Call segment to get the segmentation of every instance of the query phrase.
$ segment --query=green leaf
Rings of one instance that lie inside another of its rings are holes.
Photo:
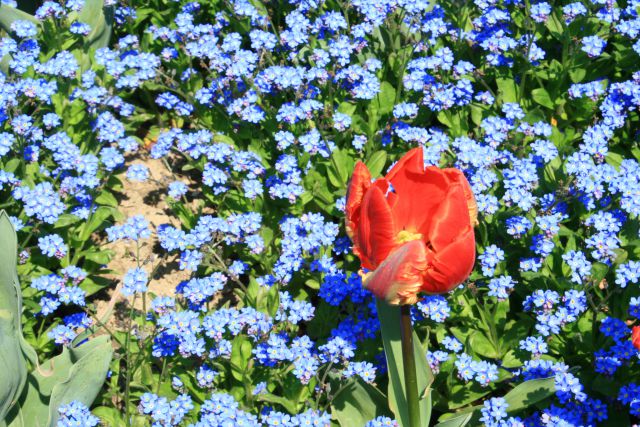
[[[526,381],[520,384],[507,393],[504,397],[508,405],[507,411],[510,413],[516,413],[522,410],[529,408],[539,402],[551,396],[555,393],[555,377],[549,377],[551,378],[535,379]]]
[[[100,420],[110,427],[125,427],[126,425],[122,417],[121,411],[113,407],[101,406],[92,410],[92,413],[96,416],[100,418]]]
[[[337,188],[346,188],[346,185],[350,177],[350,172],[353,168],[353,159],[343,150],[335,149],[331,155],[330,159],[330,163],[327,169],[330,182]]]
[[[273,317],[277,314],[280,306],[279,291],[277,286],[272,286],[267,294],[266,303],[266,307],[269,315]]]
[[[480,331],[474,331],[470,336],[469,340],[471,347],[476,353],[485,357],[496,359],[499,358],[499,354],[493,343],[487,338],[485,334]],[[493,321],[496,319],[488,319],[488,321]]]
[[[356,376],[346,384],[342,384],[342,387],[331,403],[331,409],[332,418],[338,421],[341,427],[363,426],[369,421],[379,416],[390,415],[386,397],[381,391],[372,385],[363,381],[360,377]],[[332,381],[331,386],[333,391],[340,386],[340,381]]]
[[[258,395],[257,400],[270,403],[278,404],[285,408],[289,413],[294,414],[298,412],[297,407],[294,402],[284,397],[274,395],[270,393],[262,393]]]
[[[532,89],[531,93],[533,100],[537,103],[545,107],[553,110],[555,106],[548,92],[543,88]]]
[[[554,38],[561,40],[562,38],[562,34],[564,30],[562,20],[558,18],[556,13],[552,13],[549,17],[545,23],[545,25],[549,30],[549,31]]]
[[[93,261],[98,264],[104,265],[108,264],[111,260],[113,255],[113,251],[108,250],[104,249],[92,248],[82,252],[81,255],[87,260]]]
[[[29,21],[39,26],[41,25],[39,20],[33,16],[27,13],[15,8],[6,5],[0,4],[0,28],[8,33],[12,33],[11,26],[12,23],[17,20],[24,20]]]
[[[370,105],[370,108],[378,117],[392,112],[394,106],[396,93],[395,89],[389,82],[383,81],[380,87],[380,91],[372,101]]]
[[[58,416],[58,408],[75,400],[90,406],[101,389],[108,371],[113,352],[110,339],[106,334],[75,348],[64,348],[61,354],[45,362],[34,371],[29,373],[27,388],[20,398],[19,404],[14,407],[6,420],[10,427],[54,426],[57,422]]]
[[[239,381],[245,381],[249,362],[252,356],[252,346],[250,340],[246,337],[242,335],[237,335],[232,342],[232,349],[230,361],[231,365],[231,372],[234,378]]]
[[[475,406],[456,413],[443,415],[440,419],[445,419],[434,426],[436,427],[463,427],[467,425],[474,425],[474,426],[479,424],[480,412],[479,413],[480,406]],[[468,424],[472,422],[473,420],[473,424]]]
[[[97,204],[104,205],[116,208],[119,206],[119,202],[111,192],[105,190],[101,192],[99,196],[95,199]]]
[[[80,240],[85,241],[89,240],[91,234],[97,230],[104,225],[107,219],[113,216],[115,208],[102,206],[97,208],[95,212],[91,214],[88,221],[84,223],[80,230]]]
[[[370,172],[372,177],[380,176],[386,164],[387,156],[387,152],[384,150],[380,150],[373,153],[365,163],[368,168]]]
[[[602,281],[605,277],[609,270],[609,266],[603,263],[599,262],[596,262],[592,264],[591,273],[591,277],[594,281],[596,284]]]
[[[0,211],[0,419],[4,419],[19,397],[27,380],[27,363],[25,356],[31,360],[37,360],[33,348],[24,340],[21,327],[22,305],[22,295],[16,270],[17,260],[17,238],[14,228],[5,211]]]
[[[79,14],[79,21],[90,25],[92,31],[86,36],[85,43],[85,50],[96,49],[108,46],[111,34],[113,22],[114,12],[112,7],[104,7],[104,0],[85,0],[84,6]]]
[[[554,377],[537,379],[526,381],[520,384],[507,393],[504,397],[508,405],[507,412],[511,414],[530,408],[539,402],[551,396],[555,393]],[[480,410],[483,406],[473,406],[456,413],[446,414],[440,417],[441,422],[436,425],[436,427],[462,427],[468,425],[479,425],[479,420],[481,415]]]
[[[381,332],[387,364],[389,381],[388,394],[389,405],[401,427],[409,425],[407,404],[405,394],[404,371],[402,359],[402,350],[400,333],[401,329],[400,322],[400,306],[392,306],[383,301],[377,299],[376,304],[381,327]],[[429,425],[431,410],[431,391],[430,387],[433,382],[434,378],[426,358],[426,352],[422,347],[419,339],[414,330],[413,337],[414,349],[419,393],[421,397],[420,402],[420,411],[421,425]]]
[[[54,225],[54,228],[63,228],[74,224],[80,221],[82,219],[72,214],[66,214],[66,213],[59,216],[58,219]]]
[[[500,97],[502,102],[517,102],[517,87],[515,81],[509,77],[504,78],[496,78],[496,83],[498,87]]]

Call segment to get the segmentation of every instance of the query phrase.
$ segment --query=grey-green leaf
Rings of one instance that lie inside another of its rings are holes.
[[[8,33],[11,33],[11,25],[14,21],[19,20],[24,20],[29,21],[35,24],[40,25],[40,21],[38,19],[31,15],[18,9],[5,5],[0,5],[0,28]]]
[[[108,45],[111,34],[113,19],[113,7],[104,7],[104,0],[86,0],[84,6],[79,15],[79,21],[90,25],[91,31],[87,37],[85,43],[86,50],[92,49],[97,49]]]
[[[332,417],[337,420],[341,427],[363,426],[369,421],[379,416],[389,415],[389,411],[386,396],[378,389],[372,385],[364,382],[361,378],[356,377],[347,384],[340,384],[340,381],[331,381],[332,391],[341,390],[332,401],[331,406]],[[340,386],[345,387],[340,390]]]
[[[5,211],[0,211],[0,420],[4,418],[20,396],[27,379],[27,361],[24,356],[34,358],[34,351],[24,340],[21,329],[22,298],[16,269],[17,253],[17,238],[14,228]]]
[[[64,348],[61,354],[45,362],[28,375],[28,386],[20,398],[19,404],[14,407],[7,419],[10,427],[52,427],[56,425],[58,418],[58,408],[75,400],[90,406],[102,387],[108,371],[113,352],[109,336],[104,335],[96,338],[76,348]]]
[[[400,331],[400,306],[392,306],[381,300],[377,300],[378,317],[380,321],[382,338],[387,362],[389,380],[388,395],[389,405],[400,425],[409,426],[408,413],[405,394],[404,377]],[[426,359],[426,352],[420,344],[419,339],[414,331],[413,337],[419,393],[421,394],[420,409],[421,425],[429,425],[431,413],[431,392],[430,387],[433,382],[434,378]]]

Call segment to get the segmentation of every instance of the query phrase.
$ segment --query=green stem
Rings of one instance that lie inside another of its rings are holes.
[[[420,418],[417,381],[416,368],[413,346],[413,332],[409,305],[403,305],[401,308],[401,341],[403,357],[403,365],[405,384],[405,390],[409,416],[409,427],[420,427]]]

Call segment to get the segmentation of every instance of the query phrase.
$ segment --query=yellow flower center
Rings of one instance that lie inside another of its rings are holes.
[[[395,238],[395,242],[398,244],[402,244],[410,241],[423,239],[423,237],[421,233],[412,232],[407,230],[402,230],[397,234]]]

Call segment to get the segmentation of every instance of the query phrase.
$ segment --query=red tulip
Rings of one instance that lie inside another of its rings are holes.
[[[640,326],[635,326],[632,330],[632,338],[631,336],[632,343],[636,349],[640,350]]]
[[[436,294],[448,292],[467,278],[473,269],[475,258],[475,240],[473,228],[477,217],[477,208],[472,191],[462,172],[454,168],[442,169],[432,166],[424,169],[422,148],[415,148],[403,156],[385,177],[371,182],[371,174],[363,162],[357,163],[349,186],[346,205],[346,230],[354,244],[354,252],[360,259],[363,268],[371,271],[363,275],[365,287],[371,290],[375,295],[391,304],[412,304],[416,302],[418,292]]]

